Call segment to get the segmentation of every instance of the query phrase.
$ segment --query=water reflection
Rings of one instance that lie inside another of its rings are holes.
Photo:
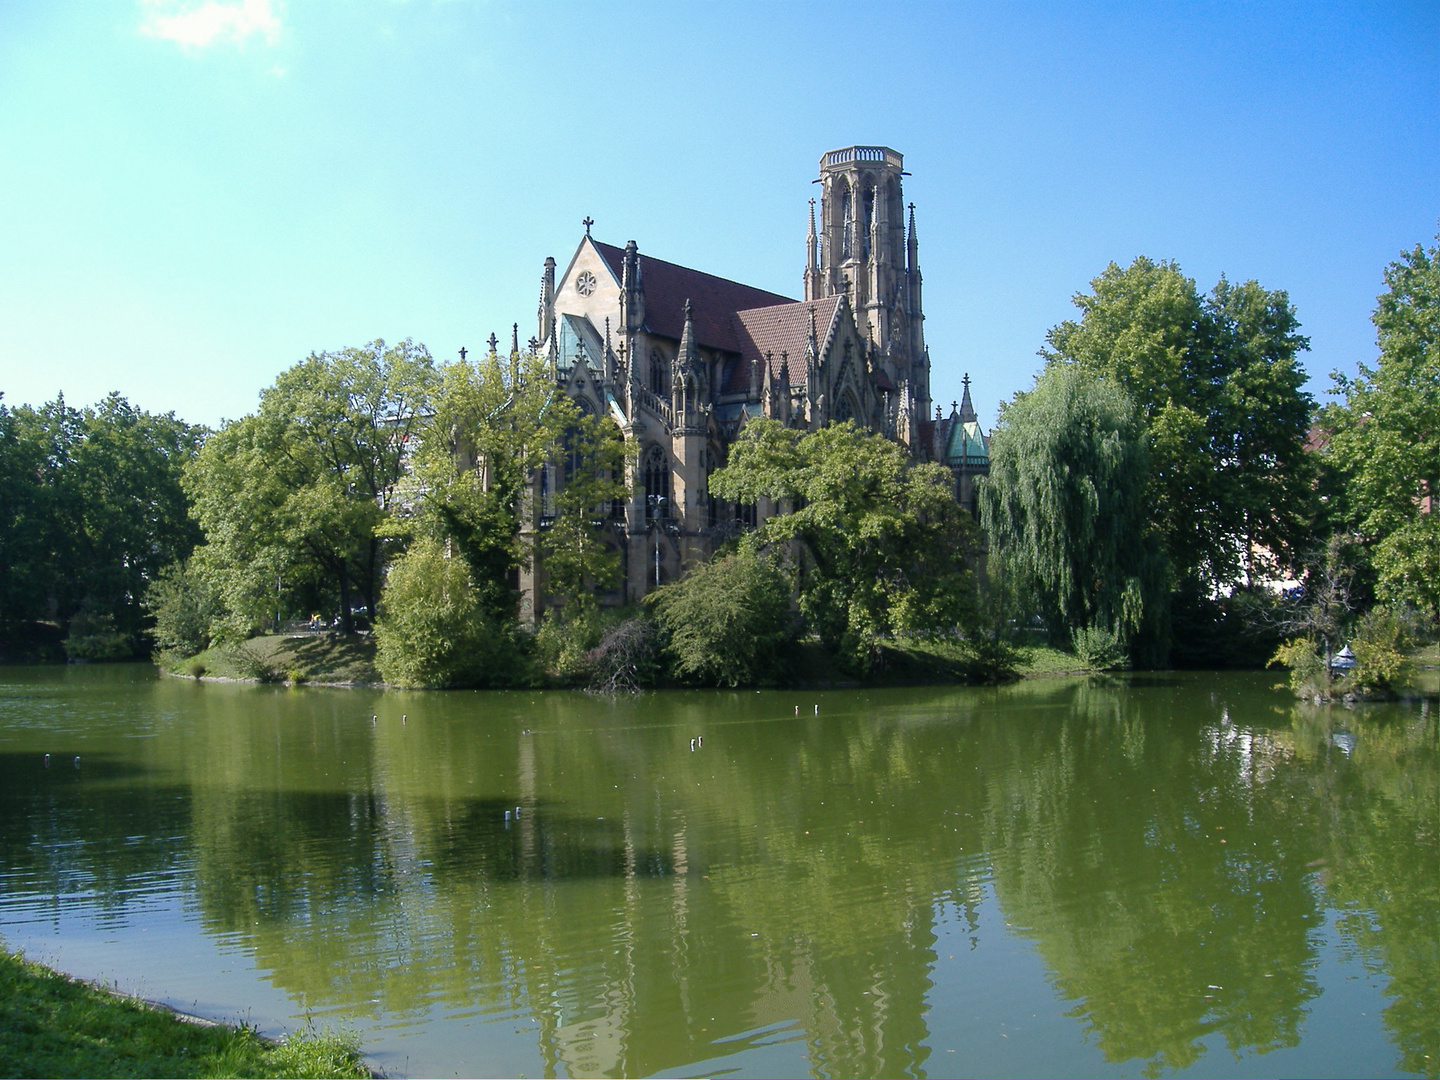
[[[974,953],[984,942],[1027,941],[1048,969],[1049,986],[1023,989],[1026,1010],[1061,1001],[1074,1026],[1073,1046],[1055,1045],[1048,1071],[1080,1070],[1093,1055],[1155,1072],[1195,1067],[1222,1045],[1241,1058],[1306,1046],[1306,1022],[1319,996],[1346,993],[1317,976],[1326,922],[1384,980],[1393,1068],[1435,1076],[1437,1048],[1437,733],[1434,707],[1415,703],[1349,711],[1296,705],[1263,675],[1040,681],[994,690],[902,690],[815,698],[784,694],[656,695],[618,703],[566,694],[390,695],[218,687],[70,673],[71,706],[56,738],[57,694],[37,689],[49,673],[0,687],[0,853],[7,896],[70,894],[123,914],[137,880],[174,882],[210,933],[241,944],[272,980],[305,1006],[421,1027],[453,1017],[526,1017],[528,1029],[492,1023],[483,1038],[530,1040],[548,1074],[637,1075],[764,1063],[770,1071],[909,1076],[955,1069],[955,1060],[934,1061],[929,1014],[977,962],[936,947],[954,929]],[[964,988],[982,1026],[1002,1023],[1021,988]],[[61,753],[82,753],[82,769],[55,769]]]

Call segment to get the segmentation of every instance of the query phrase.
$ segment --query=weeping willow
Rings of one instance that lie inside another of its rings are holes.
[[[1145,495],[1149,461],[1142,421],[1133,401],[1117,383],[1064,362],[1052,362],[1032,387],[1005,406],[990,443],[991,470],[981,487],[981,512],[993,563],[1058,639],[1076,630],[1103,630],[1130,646],[1140,637],[1153,642],[1164,602],[1164,564],[1158,541],[1149,528]]]

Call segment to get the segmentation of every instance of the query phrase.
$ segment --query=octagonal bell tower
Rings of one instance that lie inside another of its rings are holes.
[[[907,210],[903,196],[903,156],[886,146],[853,146],[824,153],[819,164],[821,191],[818,229],[813,201],[811,206],[804,287],[806,301],[841,294],[846,295],[860,331],[873,341],[879,362],[897,387],[907,384],[917,416],[924,419],[930,410],[929,363],[924,341],[920,275],[913,203]]]

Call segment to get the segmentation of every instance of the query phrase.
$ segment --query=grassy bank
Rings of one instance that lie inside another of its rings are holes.
[[[319,636],[258,636],[239,646],[217,646],[190,658],[168,660],[162,665],[168,673],[183,676],[319,684],[378,684],[383,681],[375,665],[375,648],[371,636],[339,637]],[[869,678],[861,680],[842,669],[816,640],[798,642],[791,674],[795,686],[945,684],[970,682],[966,656],[958,644],[944,641],[897,640],[883,645],[883,663]],[[1085,673],[1087,669],[1071,652],[1040,646],[1027,648],[1017,674],[1024,677]]]
[[[261,1038],[252,1029],[192,1021],[163,1008],[120,996],[62,975],[0,948],[0,1075],[11,1077],[100,1076],[131,1077],[371,1077],[353,1039],[331,1034],[304,1033],[273,1043]]]
[[[372,636],[333,637],[323,634],[300,636],[265,635],[251,639],[238,646],[215,646],[193,657],[166,661],[162,666],[170,674],[279,682],[334,684],[370,684],[382,682],[375,665],[375,648]]]

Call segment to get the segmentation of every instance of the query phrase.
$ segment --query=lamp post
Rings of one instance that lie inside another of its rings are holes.
[[[647,502],[649,510],[649,526],[654,538],[653,550],[654,554],[654,575],[653,584],[657,589],[660,584],[660,551],[659,538],[662,520],[668,500],[665,496],[657,494],[647,496]]]

